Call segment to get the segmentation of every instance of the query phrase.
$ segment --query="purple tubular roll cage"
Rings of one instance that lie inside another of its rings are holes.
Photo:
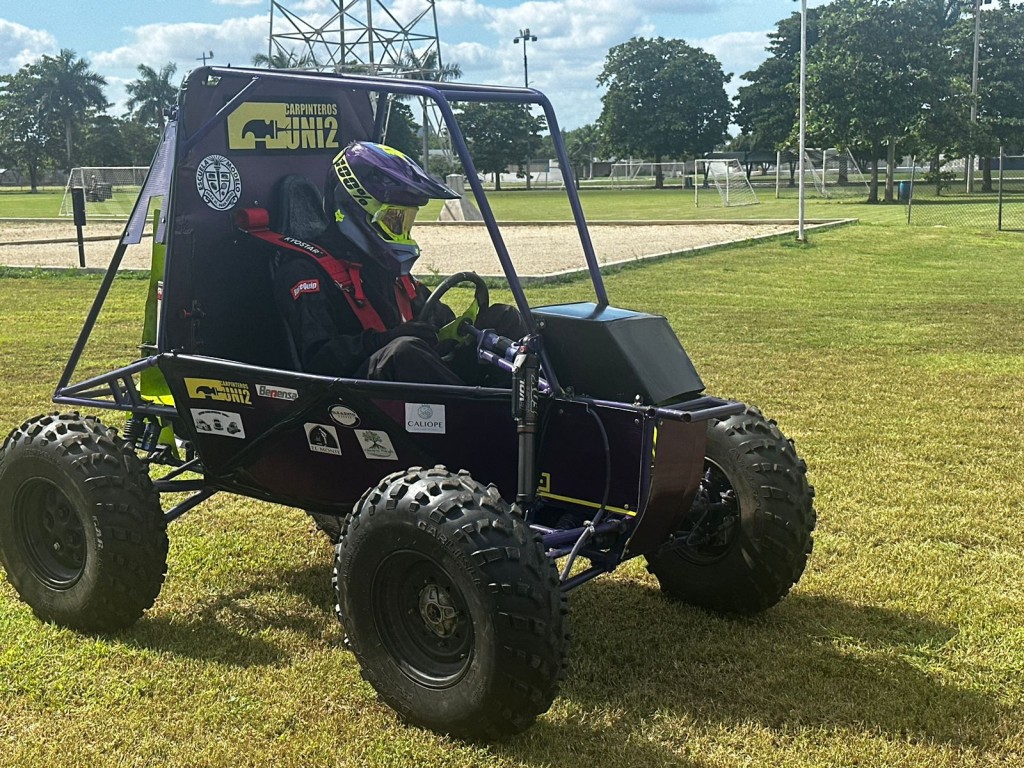
[[[598,306],[608,307],[608,299],[557,120],[547,96],[530,88],[391,79],[357,75],[298,74],[241,68],[206,67],[207,77],[248,75],[251,79],[187,138],[170,130],[164,140],[174,141],[175,166],[187,159],[202,138],[225,121],[233,109],[262,85],[289,81],[300,75],[305,82],[322,83],[325,89],[341,88],[385,95],[396,94],[431,99],[440,111],[512,293],[531,334],[537,334],[537,325],[451,105],[458,102],[494,102],[539,106],[544,111]],[[71,381],[128,245],[137,234],[150,200],[143,192],[136,204],[53,395],[54,403],[119,410],[154,418],[168,418],[178,415],[176,408],[142,399],[132,376],[157,364],[162,357],[179,354],[166,350],[162,339],[158,339],[159,352],[111,372],[75,384]],[[622,561],[627,545],[626,537],[620,535],[616,544],[604,550],[587,545],[596,535],[621,533],[628,527],[626,521],[609,517],[603,505],[584,527],[565,530],[531,524],[542,536],[550,557],[569,556],[570,564],[578,555],[589,559],[592,566],[570,577],[567,565],[562,577],[562,590],[568,590],[614,568]],[[587,398],[575,398],[582,402],[631,409],[665,421],[686,422],[718,418],[742,410],[741,404],[706,396],[669,408],[613,403]],[[172,462],[172,471],[153,482],[158,491],[192,492],[190,497],[164,513],[166,521],[174,520],[216,492],[216,488],[201,481],[178,479],[198,462]],[[540,383],[541,391],[557,395],[563,392],[544,351],[539,352],[544,373]],[[477,334],[480,357],[508,369],[510,354],[489,349],[491,341]],[[386,109],[376,109],[374,139],[382,136]],[[246,364],[225,362],[224,371],[245,371]],[[457,388],[438,386],[432,388],[441,394]],[[366,387],[365,382],[351,381],[353,388]],[[165,211],[165,221],[173,220],[174,211]],[[388,383],[374,383],[374,387],[388,389]],[[649,469],[641,482],[649,483]],[[189,355],[177,355],[179,360],[189,360]]]

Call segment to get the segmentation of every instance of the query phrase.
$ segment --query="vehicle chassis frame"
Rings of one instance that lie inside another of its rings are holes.
[[[537,435],[519,433],[520,488],[514,508],[540,537],[550,559],[568,558],[561,570],[561,589],[568,592],[598,575],[612,571],[625,559],[671,545],[671,535],[688,511],[694,492],[682,499],[676,494],[673,503],[683,508],[668,512],[665,506],[679,486],[667,492],[656,487],[649,464],[641,474],[640,498],[644,505],[631,517],[609,512],[604,503],[581,525],[565,529],[539,524],[534,514],[537,484],[533,464]],[[599,308],[608,306],[608,299],[557,120],[547,97],[535,89],[392,80],[373,77],[303,74],[325,86],[432,99],[441,112],[517,306],[530,328],[530,339],[538,339],[536,323],[451,105],[451,101],[502,102],[542,107],[550,130]],[[177,408],[144,399],[133,377],[164,362],[190,360],[190,356],[163,350],[116,370],[73,384],[72,379],[134,231],[138,231],[150,199],[145,193],[139,197],[54,393],[55,404],[123,411],[145,420],[154,430],[179,418]],[[667,408],[582,397],[560,387],[543,349],[536,344],[537,365],[543,369],[551,402],[582,403],[601,425],[597,411],[604,408],[632,410],[644,430],[644,450],[653,453],[657,430],[720,418],[742,412],[743,404],[704,395]],[[170,466],[170,472],[152,481],[158,494],[187,492],[190,496],[163,513],[168,524],[223,489],[205,479],[181,479],[185,472],[205,473],[199,456],[188,456],[183,460],[166,450],[143,450],[145,464]],[[223,120],[233,106],[260,82],[286,79],[295,75],[253,70],[250,82],[201,126],[183,146],[186,151]],[[512,364],[494,350],[491,339],[478,338],[478,355],[509,369]],[[293,376],[359,389],[368,382],[288,372]],[[219,369],[228,373],[252,370],[246,364],[216,359]],[[244,70],[208,67],[209,75],[248,73]],[[466,388],[435,386],[433,392],[465,394]],[[581,556],[591,564],[571,575],[573,564]],[[380,136],[385,109],[377,109],[375,131]],[[662,506],[656,513],[646,507],[647,501]],[[388,383],[372,382],[372,387],[388,389]],[[538,381],[530,383],[535,399]]]

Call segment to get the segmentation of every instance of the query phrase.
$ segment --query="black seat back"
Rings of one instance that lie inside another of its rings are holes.
[[[280,180],[275,191],[275,202],[271,215],[271,229],[283,235],[309,242],[318,242],[331,225],[324,209],[321,193],[305,176],[298,174],[290,174]]]

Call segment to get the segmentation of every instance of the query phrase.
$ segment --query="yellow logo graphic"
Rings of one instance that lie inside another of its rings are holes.
[[[245,102],[233,111],[227,119],[228,148],[232,150],[307,151],[339,148],[338,138],[339,128],[337,104],[325,102]]]
[[[249,385],[244,383],[209,379],[188,378],[184,380],[189,397],[194,400],[220,401],[248,405],[252,405],[251,395]]]

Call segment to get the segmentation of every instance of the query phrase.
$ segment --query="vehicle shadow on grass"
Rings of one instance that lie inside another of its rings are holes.
[[[291,654],[290,650],[267,638],[267,630],[276,630],[305,636],[310,644],[338,645],[341,641],[341,630],[334,616],[329,566],[321,564],[298,569],[283,569],[228,593],[214,595],[192,604],[176,601],[174,606],[151,613],[143,621],[118,636],[121,641],[147,648],[187,657],[241,667],[273,665],[287,660]]]
[[[942,648],[958,631],[914,615],[812,595],[794,594],[759,618],[725,618],[671,601],[655,588],[629,582],[599,580],[570,597],[574,639],[568,676],[560,692],[573,710],[616,712],[623,721],[622,741],[653,720],[675,712],[678,723],[706,723],[712,727],[755,721],[768,728],[840,729],[982,749],[996,742],[1005,714],[996,700],[960,687],[927,670],[944,666]],[[528,740],[514,750],[521,756]]]

